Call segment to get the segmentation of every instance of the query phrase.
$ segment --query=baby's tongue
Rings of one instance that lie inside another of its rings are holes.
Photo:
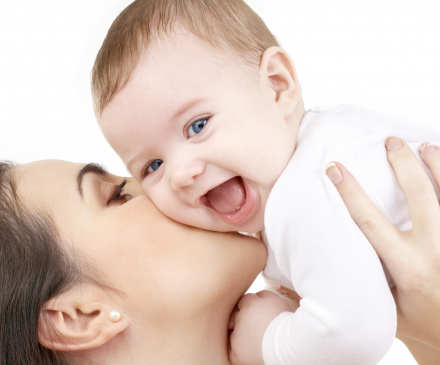
[[[242,206],[246,198],[245,190],[242,179],[238,177],[235,177],[231,179],[211,190],[207,194],[207,198],[208,200],[216,210],[222,213],[231,214],[236,212],[238,208]]]

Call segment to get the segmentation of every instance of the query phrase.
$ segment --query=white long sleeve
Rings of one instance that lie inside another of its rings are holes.
[[[335,108],[317,108],[307,113],[302,122],[296,152],[271,192],[265,211],[265,226],[268,244],[268,260],[264,273],[268,278],[296,290],[302,298],[300,307],[295,313],[285,312],[274,319],[267,329],[263,339],[263,357],[266,365],[373,365],[378,363],[392,345],[396,328],[396,311],[394,302],[379,259],[371,245],[351,219],[335,187],[325,175],[325,166],[332,161],[339,161],[351,171],[379,209],[398,227],[405,230],[412,229],[405,197],[387,160],[384,144],[385,138],[393,134],[404,139],[415,149],[424,141],[440,143],[440,134],[395,118],[356,107],[343,105]]]

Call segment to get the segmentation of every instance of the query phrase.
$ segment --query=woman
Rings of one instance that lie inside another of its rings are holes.
[[[0,364],[132,364],[229,364],[227,349],[228,321],[234,306],[264,266],[266,254],[264,245],[256,239],[232,233],[216,233],[183,226],[167,218],[142,194],[138,184],[110,174],[95,164],[84,165],[58,161],[41,161],[17,167],[1,163],[0,172]]]

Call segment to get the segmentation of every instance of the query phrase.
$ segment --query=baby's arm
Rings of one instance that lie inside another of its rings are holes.
[[[264,333],[271,321],[281,313],[287,311],[291,310],[288,303],[270,291],[265,290],[254,294],[246,294],[237,304],[237,310],[231,319],[230,327],[233,331],[230,336],[231,346],[229,357],[232,365],[264,365],[262,354],[261,345]]]
[[[302,298],[300,307],[295,313],[283,312],[270,323],[263,337],[263,357],[266,365],[290,364],[301,365],[376,365],[392,345],[396,328],[396,311],[394,302],[377,255],[366,238],[353,222],[333,184],[328,180],[323,169],[322,175],[309,174],[308,187],[295,194],[289,194],[291,183],[288,169],[277,183],[266,209],[266,230],[278,264],[284,275],[291,278],[297,292]],[[299,213],[297,207],[303,207]]]

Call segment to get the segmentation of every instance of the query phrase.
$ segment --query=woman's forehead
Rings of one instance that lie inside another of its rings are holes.
[[[72,198],[75,191],[75,179],[78,172],[83,165],[59,160],[42,160],[18,166],[14,172],[18,194],[24,200],[26,204],[34,205],[38,208],[49,208],[48,204],[55,201],[61,202]]]

